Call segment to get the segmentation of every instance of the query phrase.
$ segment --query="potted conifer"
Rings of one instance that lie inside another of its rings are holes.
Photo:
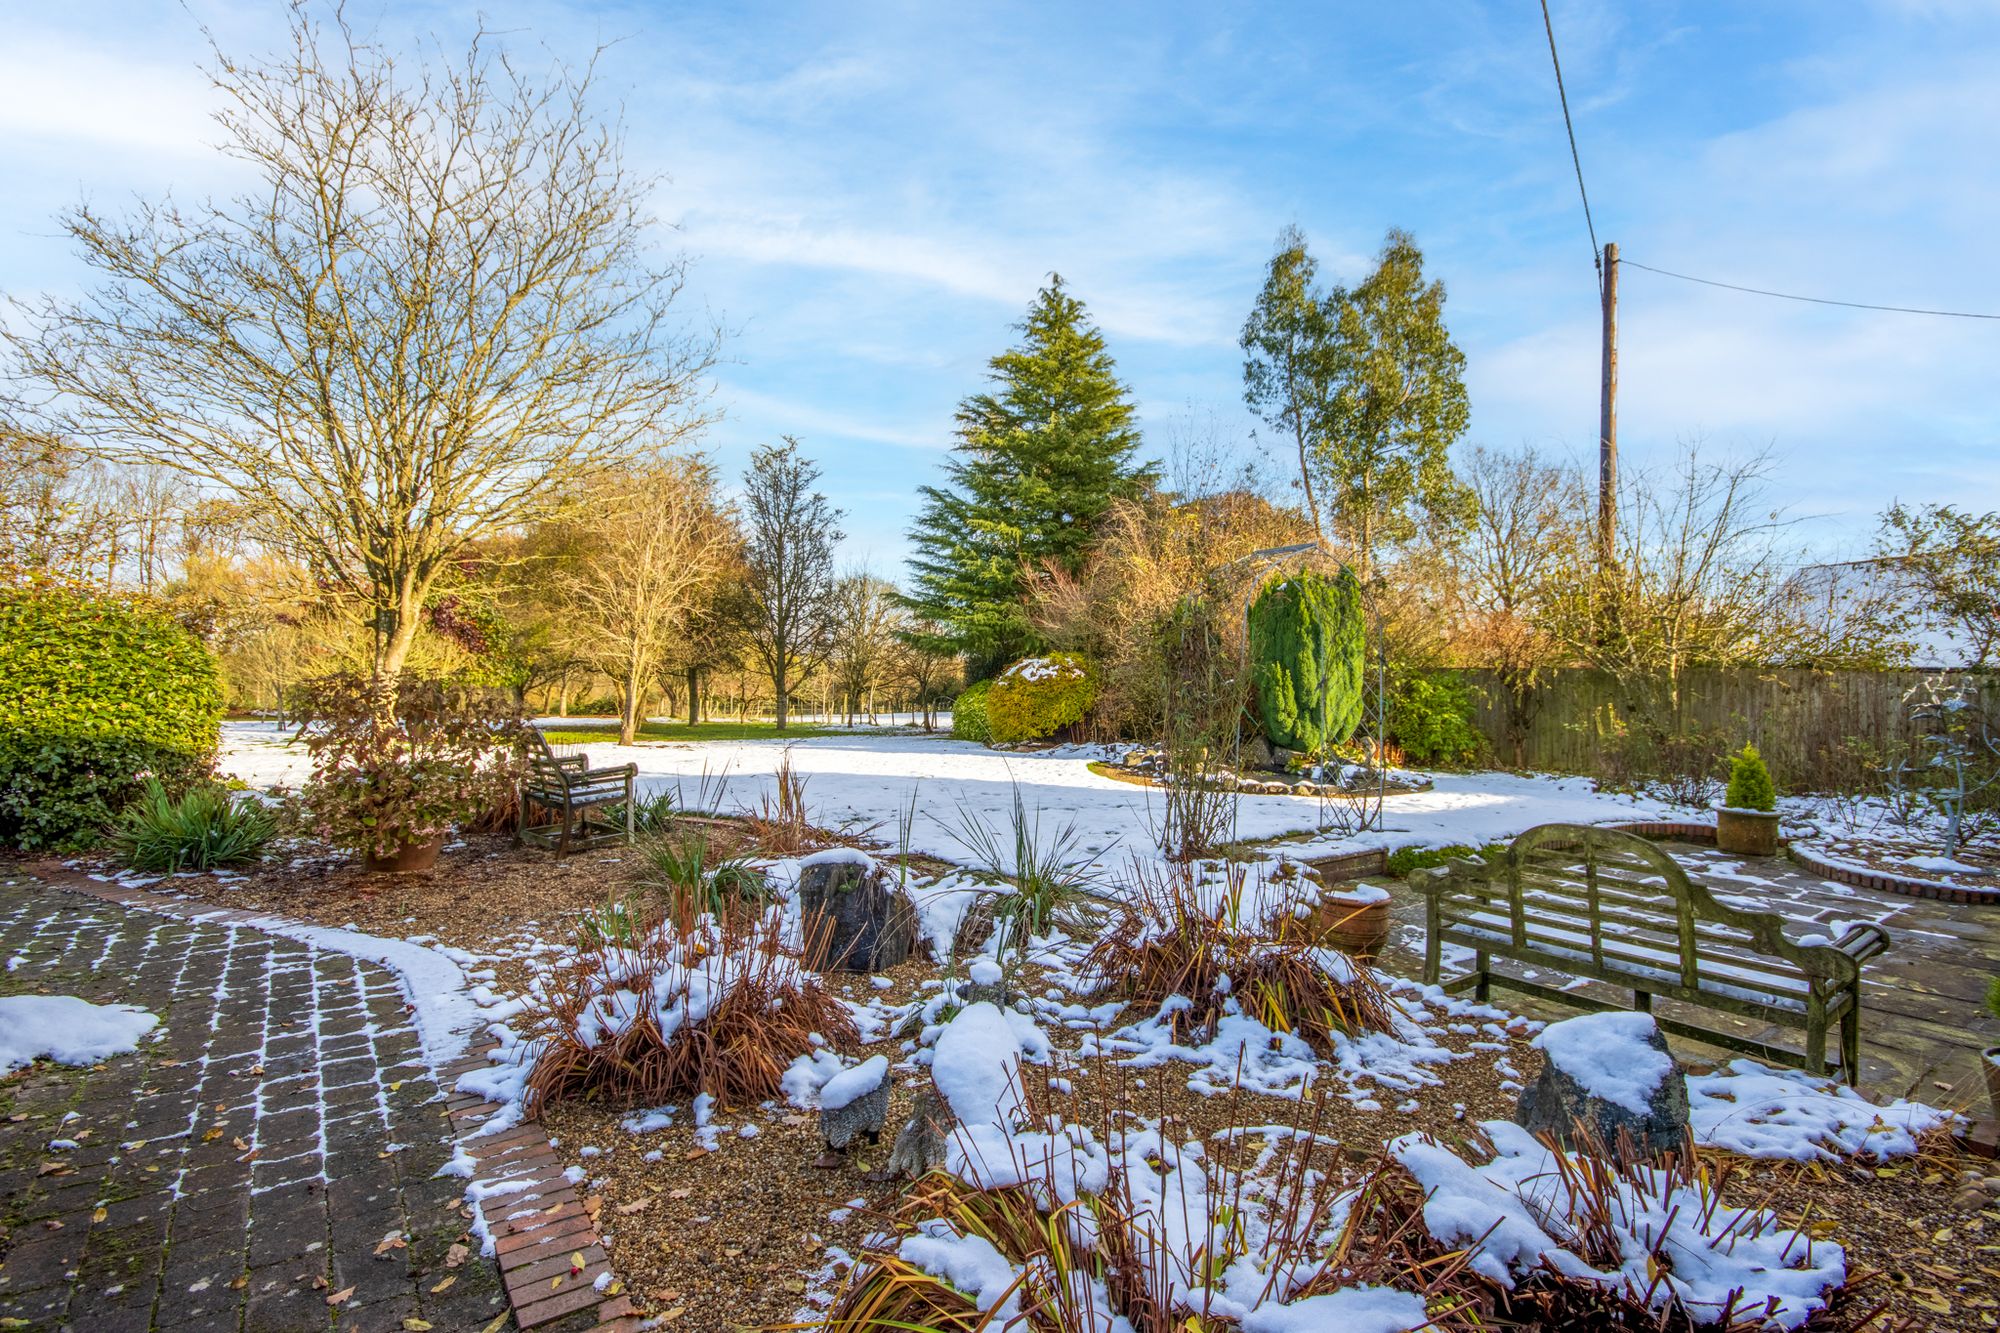
[[[1770,856],[1776,854],[1779,828],[1775,789],[1770,773],[1754,745],[1746,743],[1741,752],[1731,758],[1731,769],[1723,805],[1717,810],[1717,845],[1720,850],[1737,855]]]

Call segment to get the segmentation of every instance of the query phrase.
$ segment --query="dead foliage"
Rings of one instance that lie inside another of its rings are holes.
[[[797,949],[786,946],[780,912],[676,919],[640,916],[619,931],[580,930],[574,956],[548,976],[535,1031],[548,1042],[527,1080],[529,1109],[572,1097],[623,1105],[656,1104],[672,1097],[706,1093],[727,1107],[777,1096],[782,1075],[794,1057],[813,1049],[813,1033],[840,1048],[852,1049],[859,1037],[846,1007],[800,964]]]
[[[1309,937],[1303,924],[1310,883],[1298,875],[1279,885],[1279,906],[1266,923],[1251,923],[1242,916],[1248,870],[1232,863],[1226,884],[1202,883],[1194,866],[1136,867],[1111,924],[1086,957],[1082,973],[1143,1005],[1156,1007],[1179,995],[1191,1003],[1168,1016],[1178,1041],[1198,1043],[1208,1040],[1232,1004],[1274,1031],[1296,1033],[1322,1055],[1331,1054],[1330,1029],[1347,1034],[1392,1030],[1397,1005],[1368,969]]]
[[[772,859],[795,857],[827,845],[824,836],[808,819],[805,797],[806,778],[793,769],[790,747],[783,752],[774,776],[775,792],[761,795],[757,810],[745,812],[744,820],[758,855]]]

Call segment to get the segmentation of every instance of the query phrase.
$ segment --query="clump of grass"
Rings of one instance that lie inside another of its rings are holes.
[[[196,786],[178,796],[170,795],[157,779],[148,779],[142,793],[121,813],[109,839],[117,857],[133,869],[157,872],[204,871],[256,862],[277,830],[276,813],[254,796],[235,794],[217,785]]]
[[[677,813],[674,792],[662,791],[649,796],[636,797],[632,804],[632,826],[636,834],[655,835],[667,833],[673,828]],[[606,817],[608,823],[623,827],[627,813],[622,804],[611,807]]]
[[[746,858],[734,857],[711,860],[707,835],[697,831],[682,837],[656,835],[639,840],[638,847],[638,885],[665,899],[667,917],[686,920],[705,913],[717,916],[733,915],[746,907],[761,908],[772,897],[764,874]]]
[[[815,1037],[850,1050],[859,1037],[848,1009],[800,964],[797,951],[785,945],[781,914],[709,916],[696,921],[649,917],[628,910],[617,913],[618,930],[580,930],[575,955],[548,977],[534,1031],[547,1041],[526,1082],[530,1111],[553,1101],[577,1098],[628,1106],[706,1092],[724,1106],[764,1100],[778,1095],[780,1078],[792,1060],[816,1046]]]
[[[957,827],[945,829],[967,851],[977,874],[1008,885],[1011,891],[998,895],[989,909],[995,932],[1001,932],[1000,954],[1010,949],[1023,958],[1034,936],[1043,935],[1082,903],[1105,900],[1093,887],[1096,877],[1092,859],[1082,848],[1082,833],[1073,818],[1044,833],[1039,806],[1030,812],[1017,785],[1013,792],[1007,829],[998,830],[964,802],[957,809]]]
[[[771,858],[793,857],[816,849],[826,840],[809,821],[805,799],[806,779],[793,768],[790,747],[783,752],[774,776],[775,790],[760,797],[758,808],[744,816],[759,853]]]
[[[1231,864],[1221,884],[1202,882],[1195,867],[1182,865],[1158,871],[1141,865],[1125,889],[1109,929],[1095,943],[1083,963],[1083,974],[1143,1005],[1158,1006],[1179,995],[1190,1002],[1167,1016],[1177,1040],[1199,1044],[1212,1038],[1222,1017],[1236,1009],[1275,1031],[1295,1033],[1322,1055],[1332,1054],[1330,1032],[1392,1031],[1398,1010],[1394,1001],[1369,970],[1310,939],[1301,923],[1310,882],[1298,874],[1275,881],[1279,895],[1259,920],[1244,920],[1242,904],[1249,887],[1245,868]]]

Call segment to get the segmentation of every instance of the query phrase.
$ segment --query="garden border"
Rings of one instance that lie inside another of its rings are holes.
[[[443,1067],[434,1069],[457,1146],[482,1168],[474,1179],[526,1181],[520,1193],[547,1203],[531,1217],[487,1219],[498,1267],[517,1326],[524,1330],[594,1309],[598,1333],[635,1333],[643,1325],[628,1295],[597,1291],[598,1276],[614,1271],[583,1191],[570,1181],[539,1123],[531,1120],[497,1135],[479,1136],[475,1130],[499,1107],[478,1095],[456,1091],[457,1081],[466,1073],[486,1067],[497,1042],[488,1039]],[[212,924],[236,925],[265,932],[273,922],[288,920],[273,913],[217,907],[189,898],[174,898],[96,878],[60,861],[24,858],[21,869],[41,882],[134,910]],[[393,961],[371,960],[395,973],[407,994],[409,981]],[[576,1271],[570,1259],[581,1254],[585,1267]],[[557,1277],[570,1279],[556,1290],[547,1285]]]
[[[1911,897],[1961,904],[2000,905],[2000,889],[1946,884],[1938,881],[1896,875],[1889,872],[1861,867],[1823,856],[1807,845],[1791,840],[1784,849],[1788,858],[1805,869],[1831,880],[1852,886],[1883,891]]]

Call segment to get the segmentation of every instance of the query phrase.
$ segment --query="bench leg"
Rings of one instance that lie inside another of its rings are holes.
[[[1805,1072],[1817,1076],[1823,1076],[1827,1073],[1826,1056],[1826,1018],[1824,1002],[1816,996],[1808,999],[1806,1033]]]
[[[1427,908],[1427,936],[1422,978],[1424,985],[1438,985],[1441,978],[1441,946],[1439,913],[1434,898]]]
[[[1485,1002],[1490,999],[1490,979],[1489,956],[1484,952],[1475,952],[1475,974],[1477,978],[1474,992],[1476,1001]]]
[[[1858,1085],[1860,1058],[1860,1006],[1858,995],[1854,1003],[1847,1008],[1841,1017],[1841,1058],[1843,1079],[1851,1087]]]

